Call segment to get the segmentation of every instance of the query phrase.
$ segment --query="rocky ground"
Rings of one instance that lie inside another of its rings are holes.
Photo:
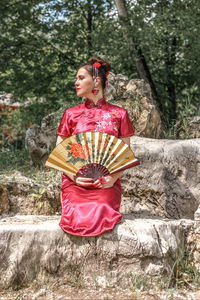
[[[23,284],[20,289],[9,288],[2,291],[0,291],[0,300],[55,300],[59,299],[64,300],[84,300],[88,299],[95,300],[171,300],[199,300],[200,296],[199,283],[194,282],[196,278],[190,278],[188,274],[181,273],[183,270],[179,270],[180,274],[177,274],[176,281],[172,282],[174,287],[170,286],[169,277],[165,278],[157,277],[157,279],[148,278],[148,279],[143,276],[133,278],[128,288],[121,288],[116,285],[112,286],[106,286],[104,278],[99,277],[96,287],[88,287],[82,282],[78,280],[70,281],[56,276],[54,281],[52,281],[46,284],[42,284],[39,280],[35,280],[29,285]],[[37,224],[33,220],[29,221],[29,216],[17,216],[9,218],[9,226],[16,225],[16,219],[21,225],[23,218],[23,224],[26,224],[27,228],[30,224]],[[59,217],[53,216],[49,217],[45,216],[34,216],[33,218],[37,219],[37,223],[42,223],[47,217],[57,221]],[[7,224],[7,218],[0,219],[2,224]]]
[[[56,283],[56,284],[49,286],[47,285],[38,287],[36,281],[30,287],[24,288],[17,291],[7,290],[3,292],[0,292],[0,300],[87,300],[151,300],[200,300],[200,290],[193,292],[189,290],[185,289],[174,289],[160,290],[156,288],[146,291],[144,286],[140,289],[127,289],[111,288],[87,289],[83,288],[73,287],[67,284],[60,285]]]

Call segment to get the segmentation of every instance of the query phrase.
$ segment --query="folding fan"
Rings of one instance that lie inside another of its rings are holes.
[[[54,148],[46,162],[46,166],[48,166],[64,172],[67,174],[71,174],[77,176],[93,178],[95,180],[98,178],[111,174],[139,165],[139,161],[135,158],[134,154],[128,145],[116,137],[106,133],[96,132],[84,132],[72,136],[66,139]]]

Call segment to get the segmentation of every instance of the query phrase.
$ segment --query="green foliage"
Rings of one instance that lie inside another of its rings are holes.
[[[30,171],[30,162],[28,153],[25,148],[26,147],[22,147],[22,149],[18,149],[15,147],[12,146],[8,148],[1,148],[0,153],[0,175],[5,173],[12,174],[14,170],[18,169],[20,170],[29,169]]]
[[[42,198],[43,194],[46,192],[46,188],[44,187],[40,187],[37,193],[33,193],[32,196],[38,199]],[[39,201],[38,204],[38,208],[40,209],[41,208],[43,203]]]
[[[109,5],[105,5],[108,1],[93,1],[93,5],[85,1],[46,1],[40,6],[40,1],[35,0],[30,3],[15,0],[11,6],[9,1],[5,1],[1,9],[0,18],[1,16],[0,29],[4,33],[0,39],[0,48],[1,52],[0,63],[0,90],[7,92],[11,91],[15,99],[19,100],[23,100],[29,97],[42,97],[49,100],[54,108],[66,101],[71,101],[75,97],[74,85],[76,69],[95,51],[95,48],[99,49],[97,44],[99,35],[94,34],[96,26],[102,22],[106,11],[110,10]],[[62,18],[57,18],[59,14]]]
[[[147,276],[142,276],[137,274],[133,274],[130,279],[131,281],[131,286],[133,290],[133,291],[140,290],[145,291],[143,290],[148,290],[149,288],[150,282],[151,282],[149,277]]]
[[[171,287],[180,288],[184,286],[188,288],[198,287],[200,283],[200,274],[193,264],[192,263],[192,252],[190,253],[189,254],[184,246],[180,248],[176,255],[174,264],[173,264],[170,275],[168,281],[168,288]]]
[[[50,109],[55,110],[67,102],[71,104],[76,99],[74,85],[76,70],[90,55],[97,55],[111,59],[114,73],[121,73],[131,78],[138,78],[135,62],[135,58],[131,56],[130,45],[124,40],[121,28],[118,22],[114,1],[94,0],[69,1],[65,0],[44,1],[36,0],[28,1],[6,0],[1,3],[0,18],[0,91],[12,93],[15,100],[23,101],[29,97],[35,97],[44,101],[43,112]],[[133,1],[127,0],[128,8],[131,21],[131,29],[136,45],[141,48],[157,89],[160,98],[164,106],[164,114],[169,126],[177,119],[182,118],[187,105],[187,114],[194,115],[199,102],[199,73],[200,60],[199,53],[200,43],[199,39],[200,31],[199,15],[200,9],[200,2],[189,0],[158,1],[148,0],[141,0]],[[37,123],[36,121],[28,120],[28,122]]]
[[[130,287],[135,291],[139,290],[142,291],[147,291],[155,286],[159,290],[165,290],[171,293],[174,289],[178,290],[179,289],[185,288],[193,290],[198,289],[200,282],[200,274],[193,264],[192,259],[192,252],[188,252],[184,245],[180,248],[179,248],[175,256],[171,257],[174,262],[171,269],[171,273],[166,277],[156,274],[154,276],[133,274],[130,278],[131,285]]]
[[[0,14],[1,20],[0,25],[0,29],[2,33],[0,40],[0,48],[1,52],[0,61],[0,69],[1,73],[0,80],[0,90],[7,92],[11,91],[15,100],[23,100],[29,97],[43,97],[51,101],[51,105],[56,108],[57,100],[66,99],[72,88],[67,79],[68,72],[68,68],[73,65],[73,53],[66,45],[62,50],[59,44],[59,39],[55,44],[56,29],[46,22],[42,22],[43,18],[48,17],[43,14],[42,8],[38,5],[40,1],[31,1],[26,2],[25,1],[4,1]]]
[[[13,110],[10,108],[4,109],[0,115],[0,127],[1,131],[0,136],[1,134],[0,145],[3,147],[7,147],[12,144],[18,147],[23,143],[27,129],[33,124],[40,124],[43,117],[49,113],[52,112],[52,108],[50,108],[48,103],[40,101],[40,102],[36,100],[31,102],[31,104],[25,107],[20,107],[17,109]]]
[[[187,102],[190,98],[190,115],[195,114],[199,102],[200,92],[198,88],[200,79],[199,74],[200,59],[197,53],[200,46],[200,42],[198,37],[200,34],[200,24],[198,20],[200,9],[200,2],[189,0],[181,1],[183,0],[164,1],[138,0],[133,2],[129,0],[129,7],[131,18],[133,22],[133,33],[144,54],[160,97],[164,105],[164,112],[169,125],[176,119],[181,118]]]

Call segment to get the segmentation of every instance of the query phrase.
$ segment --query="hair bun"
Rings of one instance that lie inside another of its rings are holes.
[[[110,71],[111,70],[111,66],[110,62],[106,60],[96,56],[92,57],[88,59],[88,64],[92,65],[96,62],[100,63],[103,68],[104,68],[105,72],[106,73]]]

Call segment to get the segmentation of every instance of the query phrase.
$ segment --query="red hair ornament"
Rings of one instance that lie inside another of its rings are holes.
[[[95,62],[93,65],[93,78],[95,79],[98,75],[98,69],[102,66],[99,62]]]
[[[96,62],[92,65],[96,68],[100,68],[101,66],[102,65],[98,62]]]
[[[98,75],[98,70],[101,66],[102,65],[98,62],[95,62],[93,65],[93,77],[94,81],[95,81]],[[92,88],[92,92],[95,96],[96,95],[99,93],[99,89],[95,88],[93,90]]]

